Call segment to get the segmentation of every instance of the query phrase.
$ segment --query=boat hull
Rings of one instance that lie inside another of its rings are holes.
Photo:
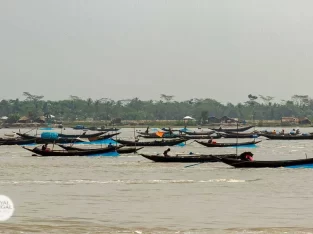
[[[216,162],[220,161],[215,157],[212,157],[212,155],[185,155],[169,156],[157,155],[139,154],[142,156],[145,158],[146,158],[155,162],[170,163],[192,163],[211,162]],[[238,156],[235,154],[226,154],[224,155],[214,155],[222,158],[224,157],[228,157],[235,158]]]
[[[103,148],[95,150],[74,150],[70,151],[64,150],[60,150],[42,151],[41,149],[37,148],[31,149],[24,147],[23,148],[37,155],[46,156],[85,156],[94,155],[111,152],[115,151],[115,148],[109,148],[111,149],[105,148]]]
[[[125,146],[173,146],[182,143],[186,141],[186,139],[171,140],[167,141],[165,140],[159,141],[141,142],[128,141],[126,140],[117,139],[115,141]]]
[[[212,130],[222,132],[242,132],[250,129],[254,127],[255,126],[247,126],[247,127],[231,128],[225,128],[227,129],[219,128],[212,128]]]
[[[262,141],[252,141],[248,142],[232,143],[210,143],[199,141],[196,140],[196,142],[204,146],[209,147],[234,147],[239,146],[254,145],[259,143]]]
[[[297,166],[301,166],[311,164],[313,164],[313,158],[306,159],[292,160],[271,161],[242,161],[238,159],[234,159],[220,158],[219,160],[224,163],[237,168],[273,168],[284,167]]]

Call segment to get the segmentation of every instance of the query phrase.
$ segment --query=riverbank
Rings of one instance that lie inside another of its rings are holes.
[[[41,128],[45,127],[58,128],[71,128],[80,125],[86,128],[91,128],[95,129],[100,128],[145,128],[148,126],[151,128],[161,128],[166,127],[179,128],[183,128],[186,126],[190,128],[215,128],[220,126],[233,128],[237,126],[236,123],[227,124],[223,124],[219,123],[199,125],[194,121],[190,121],[186,122],[179,120],[164,120],[154,121],[143,120],[139,121],[123,121],[119,124],[112,125],[109,121],[66,121],[61,124],[34,123],[19,123],[7,124],[3,123],[0,128]],[[247,121],[244,126],[248,126],[251,125],[257,127],[280,127],[303,128],[312,127],[312,125],[302,125],[291,123],[284,123],[278,120],[257,120],[253,121]]]

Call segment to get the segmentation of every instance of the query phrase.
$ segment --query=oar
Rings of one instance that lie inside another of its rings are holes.
[[[186,168],[198,165],[203,163],[205,162],[202,162],[198,163],[185,166],[184,168]]]

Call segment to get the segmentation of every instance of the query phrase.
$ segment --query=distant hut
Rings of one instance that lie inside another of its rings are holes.
[[[308,125],[306,124],[311,124],[311,121],[306,117],[301,117],[303,118],[299,118],[299,124]]]
[[[37,117],[34,121],[34,122],[39,123],[45,123],[46,121],[46,120],[44,116],[41,116]]]
[[[294,117],[282,117],[281,119],[281,123],[296,124],[300,123],[299,122],[299,119]]]
[[[221,123],[234,123],[238,122],[238,119],[232,118],[227,117],[229,116],[223,116],[220,120]]]
[[[208,123],[220,123],[220,119],[218,119],[218,118],[214,116],[210,116],[209,118],[208,116]]]
[[[31,121],[31,119],[26,116],[21,117],[17,122],[20,123],[30,123]]]

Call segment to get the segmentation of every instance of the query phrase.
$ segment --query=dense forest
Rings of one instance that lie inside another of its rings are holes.
[[[190,115],[200,122],[205,122],[209,116],[214,116],[219,118],[223,116],[227,116],[231,118],[238,118],[242,120],[278,120],[282,117],[304,117],[313,118],[313,99],[306,95],[293,95],[290,100],[281,100],[277,103],[274,97],[248,94],[246,102],[235,105],[231,103],[223,104],[216,100],[210,98],[198,99],[191,99],[183,101],[175,101],[175,97],[170,95],[161,94],[159,100],[152,100],[144,101],[137,98],[116,101],[109,98],[104,98],[96,100],[89,98],[85,100],[77,96],[70,96],[67,100],[51,101],[45,101],[43,96],[34,95],[24,91],[25,100],[0,100],[0,116],[8,116],[7,122],[16,122],[20,117],[25,116],[32,118],[40,116],[44,116],[48,117],[52,115],[58,120],[65,121],[84,120],[91,118],[95,120],[111,120],[115,119],[128,120],[181,120],[185,115]]]

